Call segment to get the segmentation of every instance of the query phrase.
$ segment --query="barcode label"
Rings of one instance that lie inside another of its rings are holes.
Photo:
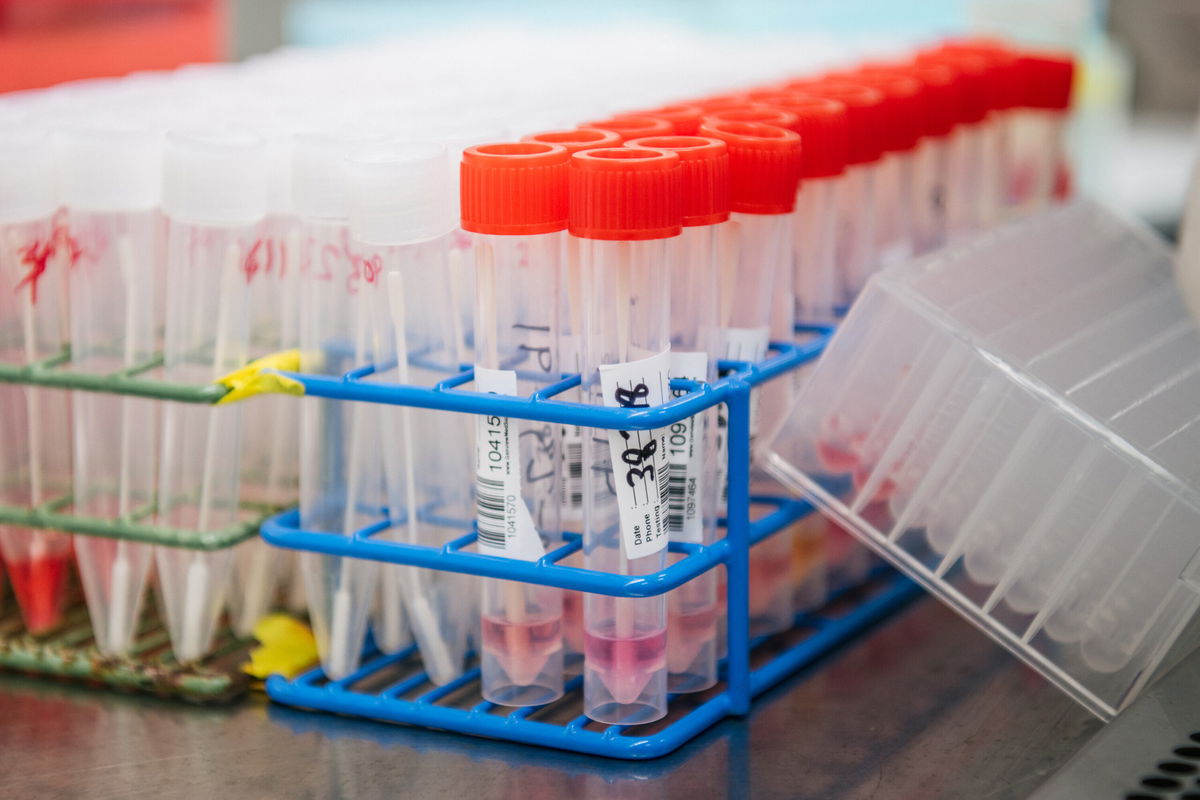
[[[516,420],[495,415],[477,416],[476,429],[476,510],[477,544],[479,552],[527,560],[535,560],[542,557],[545,551],[529,510],[522,496],[519,439]],[[513,395],[517,394],[517,379],[515,371],[489,369],[476,366],[475,371],[476,390],[489,393]]]
[[[654,554],[666,548],[669,539],[667,501],[669,492],[668,465],[664,431],[629,431],[613,430],[607,435],[619,514],[622,550],[627,559],[636,559]],[[599,369],[604,405],[627,408],[642,408],[663,404],[669,395],[670,354],[668,350],[637,361],[611,365],[601,365]]]
[[[505,482],[477,474],[476,491],[477,521],[478,539],[481,548],[487,547],[503,551],[506,547]]]
[[[582,430],[577,426],[565,426],[562,431],[564,461],[562,470],[561,489],[561,506],[565,519],[572,521],[579,521],[583,503],[583,451]]]
[[[668,481],[668,524],[671,540],[698,543],[703,542],[704,526],[702,502],[705,434],[704,425],[706,417],[699,415],[672,424],[665,432],[669,458]],[[695,381],[705,381],[708,376],[708,354],[703,352],[671,352],[671,377]],[[672,390],[673,396],[685,393]]]

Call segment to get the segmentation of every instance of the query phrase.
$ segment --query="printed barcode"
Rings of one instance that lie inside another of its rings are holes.
[[[562,482],[563,504],[568,508],[578,508],[582,506],[583,445],[581,441],[570,441],[565,443],[565,455],[566,477]]]
[[[671,534],[682,534],[683,530],[687,476],[687,465],[683,463],[670,463],[668,470],[668,528]]]
[[[477,475],[477,522],[478,538],[481,543],[494,548],[506,549],[505,485],[503,481]]]
[[[671,491],[671,486],[673,479],[672,474],[674,465],[670,465],[668,472],[668,476],[666,480],[662,479],[661,472],[658,482],[659,496],[658,501],[660,507],[669,507],[668,499]],[[660,453],[663,448],[661,447],[662,443],[660,441]]]

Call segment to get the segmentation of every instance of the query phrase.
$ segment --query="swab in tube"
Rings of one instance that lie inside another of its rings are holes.
[[[161,136],[144,129],[78,125],[60,130],[57,139],[68,224],[81,255],[70,274],[72,366],[87,373],[114,373],[149,361],[161,346],[154,302],[161,277],[158,257],[161,247]],[[153,511],[157,463],[159,403],[146,399],[80,391],[73,398],[74,435],[74,491],[76,512],[106,519],[136,519]],[[124,654],[133,643],[153,553],[151,544],[78,535],[73,546],[98,648],[105,655]]]
[[[243,365],[247,356],[248,290],[244,266],[265,214],[264,144],[259,137],[234,129],[168,133],[164,166],[164,209],[168,223],[164,378],[174,381],[204,384]],[[172,403],[164,407],[158,490],[158,524],[200,531],[218,531],[239,520],[240,446],[241,405],[207,407]],[[156,550],[159,590],[176,659],[187,662],[203,657],[209,650],[227,587],[233,556],[231,549],[206,552],[159,546]]]

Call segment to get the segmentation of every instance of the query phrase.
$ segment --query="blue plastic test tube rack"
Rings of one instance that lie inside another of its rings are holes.
[[[672,542],[671,549],[685,557],[654,574],[630,576],[604,573],[557,563],[581,547],[578,535],[534,563],[470,552],[474,530],[436,549],[376,537],[389,523],[375,524],[348,536],[300,530],[298,510],[281,513],[263,525],[263,538],[280,547],[527,582],[614,596],[645,597],[668,592],[721,563],[727,568],[727,655],[722,665],[723,686],[687,712],[647,726],[598,725],[581,715],[562,723],[534,719],[536,707],[507,709],[482,700],[467,709],[447,700],[479,679],[477,667],[451,683],[409,696],[429,681],[420,671],[382,689],[356,690],[415,654],[413,650],[386,656],[370,649],[357,672],[339,681],[326,681],[319,668],[292,680],[273,675],[265,686],[271,699],[293,706],[615,758],[644,759],[666,755],[723,718],[747,714],[755,697],[851,638],[919,594],[918,587],[889,568],[880,569],[863,589],[796,620],[811,633],[752,669],[750,652],[763,642],[749,636],[748,575],[750,546],[788,527],[814,509],[804,500],[750,496],[750,391],[755,386],[795,370],[817,357],[833,332],[829,326],[798,326],[797,331],[809,337],[801,343],[775,343],[762,363],[722,362],[724,377],[710,384],[672,382],[688,393],[657,407],[635,410],[597,407],[555,400],[554,396],[579,385],[578,374],[523,398],[483,394],[459,388],[474,378],[468,368],[430,388],[365,381],[375,367],[362,367],[338,377],[285,373],[303,384],[308,396],[419,407],[610,429],[641,430],[663,428],[722,402],[728,406],[728,504],[723,538],[708,546]],[[751,522],[751,504],[772,506],[771,512]],[[568,699],[582,681],[577,677],[566,686]]]

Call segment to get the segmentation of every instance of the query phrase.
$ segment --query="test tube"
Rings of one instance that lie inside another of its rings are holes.
[[[952,242],[983,228],[985,215],[980,183],[987,169],[983,162],[990,156],[985,148],[984,123],[988,113],[988,83],[985,60],[974,53],[937,51],[918,54],[916,61],[917,65],[935,64],[954,70],[961,88],[958,123],[950,134],[946,149],[947,164],[944,203],[947,242]]]
[[[439,144],[387,141],[358,148],[347,159],[352,240],[374,291],[364,292],[375,349],[376,376],[378,380],[429,386],[459,372],[459,348],[448,271],[448,239],[457,226],[450,207],[445,148]],[[378,535],[414,544],[438,548],[467,530],[474,515],[469,490],[473,466],[470,456],[470,419],[463,415],[408,407],[380,407],[376,435],[383,444],[383,477],[392,528]],[[479,616],[473,578],[455,573],[397,566],[397,585],[429,679],[440,686],[462,675],[468,640],[478,629]]]
[[[601,148],[573,153],[569,174],[569,231],[578,241],[578,262],[567,267],[580,270],[580,297],[574,300],[582,309],[582,390],[587,404],[641,408],[661,404],[669,398],[670,276],[681,226],[679,157],[675,153],[634,148]],[[587,430],[584,434],[584,551],[586,568],[618,574],[645,574],[663,569],[669,537],[667,522],[668,469],[664,431]],[[661,718],[667,712],[667,659],[666,596],[632,598],[590,594],[584,596],[585,657],[584,672],[584,712],[595,721],[614,724],[640,724]]]
[[[912,199],[913,238],[915,254],[920,255],[942,246],[946,240],[946,190],[950,137],[960,116],[961,90],[957,73],[947,66],[935,64],[914,64],[905,68],[905,72],[920,82],[926,97],[925,131],[917,146]]]
[[[795,310],[792,232],[801,161],[800,136],[793,131],[763,123],[711,122],[701,125],[700,134],[723,140],[729,149],[731,185],[731,228],[734,234],[722,258],[719,294],[719,333],[722,359],[758,362],[766,357],[770,340],[791,341],[794,337]],[[792,625],[791,531],[783,531],[752,547],[750,554],[750,598],[751,630],[757,634],[785,630]],[[750,432],[752,447],[759,431],[774,431],[786,412],[790,384],[775,380],[752,394]],[[727,491],[727,442],[722,438],[717,457],[719,490],[724,499]],[[756,468],[751,480],[760,487],[771,479]],[[719,431],[727,427],[718,421]]]
[[[247,359],[249,286],[245,267],[266,211],[265,144],[259,136],[230,128],[215,130],[173,131],[166,136],[163,207],[167,222],[166,305],[163,376],[168,381],[204,384],[242,366]],[[239,521],[241,405],[209,406],[173,403],[164,405],[158,487],[158,524],[198,531],[217,531]],[[234,552],[230,549],[207,552],[156,546],[159,591],[175,656],[181,663],[195,660],[208,653],[225,596]]]
[[[1074,56],[1068,52],[1029,52],[1019,56],[1022,84],[1022,108],[1014,125],[1009,178],[1009,199],[1021,211],[1034,211],[1068,198],[1070,191],[1070,174],[1064,139],[1070,106],[1074,71]]]
[[[874,206],[874,249],[872,271],[879,271],[905,262],[912,257],[914,250],[912,211],[913,186],[915,179],[916,149],[924,129],[924,97],[921,92],[921,84],[913,78],[874,69],[864,69],[854,74],[852,80],[880,91],[884,96],[885,126],[881,133],[884,152],[875,169],[876,174],[872,199]]]
[[[464,150],[461,167],[461,227],[472,234],[475,263],[475,389],[481,392],[525,396],[560,380],[557,333],[562,230],[566,230],[568,150],[558,145],[526,142],[482,145]],[[547,547],[561,542],[560,509],[560,425],[488,415],[475,418],[475,449],[477,550],[482,553],[525,560],[541,559]],[[483,698],[504,705],[540,705],[559,698],[563,691],[562,593],[558,588],[485,578],[482,587],[481,681]]]
[[[137,128],[77,124],[57,132],[61,182],[68,224],[80,255],[70,274],[72,368],[99,375],[118,372],[147,363],[161,346],[156,300],[161,277],[162,229],[160,211],[162,148],[159,133]],[[105,519],[142,519],[153,513],[157,467],[159,403],[148,399],[80,391],[73,397],[74,445],[74,507],[77,513]],[[76,536],[73,546],[98,650],[107,655],[126,654],[134,640],[154,549],[149,544],[92,536]]]
[[[836,100],[798,93],[763,97],[762,102],[784,108],[797,117],[792,129],[802,138],[801,179],[796,200],[793,236],[794,254],[795,316],[798,321],[824,323],[835,321],[840,301],[840,287],[836,264],[837,200],[840,185],[845,173],[848,148],[847,110],[844,104]]]
[[[680,256],[673,264],[671,302],[671,378],[712,383],[717,374],[718,258],[720,237],[729,235],[730,196],[728,147],[722,140],[691,135],[632,139],[626,146],[674,152],[680,158],[682,197]],[[714,481],[716,422],[714,409],[671,425],[666,434],[668,461],[668,525],[672,541],[709,545],[715,540],[717,509]],[[673,692],[697,692],[715,685],[717,678],[719,604],[717,594],[717,569],[698,576],[668,594],[668,689]],[[680,396],[685,390],[671,390],[671,396]]]
[[[562,275],[559,282],[558,361],[563,372],[582,373],[581,350],[581,333],[583,324],[581,275],[578,268],[580,239],[565,235],[562,239]],[[560,430],[560,451],[563,459],[560,468],[560,527],[577,533],[582,531],[583,517],[583,429],[576,425],[563,425]],[[584,646],[582,593],[565,589],[562,594],[563,618],[564,672],[569,675],[579,674],[582,669]],[[522,140],[562,146],[570,153],[591,149],[620,146],[622,137],[615,132],[592,127],[529,134]],[[575,551],[560,563],[570,566],[582,566],[583,551]],[[582,402],[581,390],[575,389],[564,393],[564,400]]]
[[[58,355],[68,340],[67,275],[77,251],[59,214],[55,191],[53,151],[45,132],[22,126],[0,131],[0,360],[21,365]],[[4,435],[0,449],[0,503],[30,509],[70,496],[71,442],[70,395],[65,391],[7,384],[0,386],[0,425]],[[0,525],[0,549],[27,630],[36,635],[52,631],[61,623],[71,556],[71,536],[56,531]]]
[[[301,371],[309,373],[340,376],[352,368],[378,361],[367,305],[368,293],[382,290],[376,280],[366,281],[361,254],[351,246],[347,181],[344,161],[349,152],[371,138],[339,130],[299,132],[291,140],[292,196],[299,248]],[[300,518],[304,530],[347,536],[384,518],[385,496],[379,422],[380,409],[371,404],[306,397],[300,401]],[[332,679],[344,678],[358,666],[381,567],[372,561],[308,552],[300,554],[310,617],[324,672]],[[396,652],[408,643],[402,605],[383,602],[376,627],[376,644],[385,652]]]
[[[288,135],[276,124],[262,128],[267,154],[267,215],[245,261],[250,293],[248,357],[255,359],[299,346],[300,231],[292,214],[290,144]],[[260,507],[247,512],[257,517],[263,507],[279,509],[294,505],[298,497],[299,467],[299,403],[292,396],[270,395],[257,398],[243,408],[242,499]],[[282,581],[293,573],[296,553],[282,553],[257,535],[236,546],[228,601],[231,627],[241,637],[251,637],[256,623],[273,607]]]
[[[843,308],[853,301],[871,274],[875,239],[874,226],[875,167],[883,153],[883,129],[886,119],[883,94],[876,89],[842,81],[812,81],[795,85],[798,91],[843,103],[847,111],[848,152],[845,173],[837,188],[837,226],[835,257],[840,277],[840,303]]]

